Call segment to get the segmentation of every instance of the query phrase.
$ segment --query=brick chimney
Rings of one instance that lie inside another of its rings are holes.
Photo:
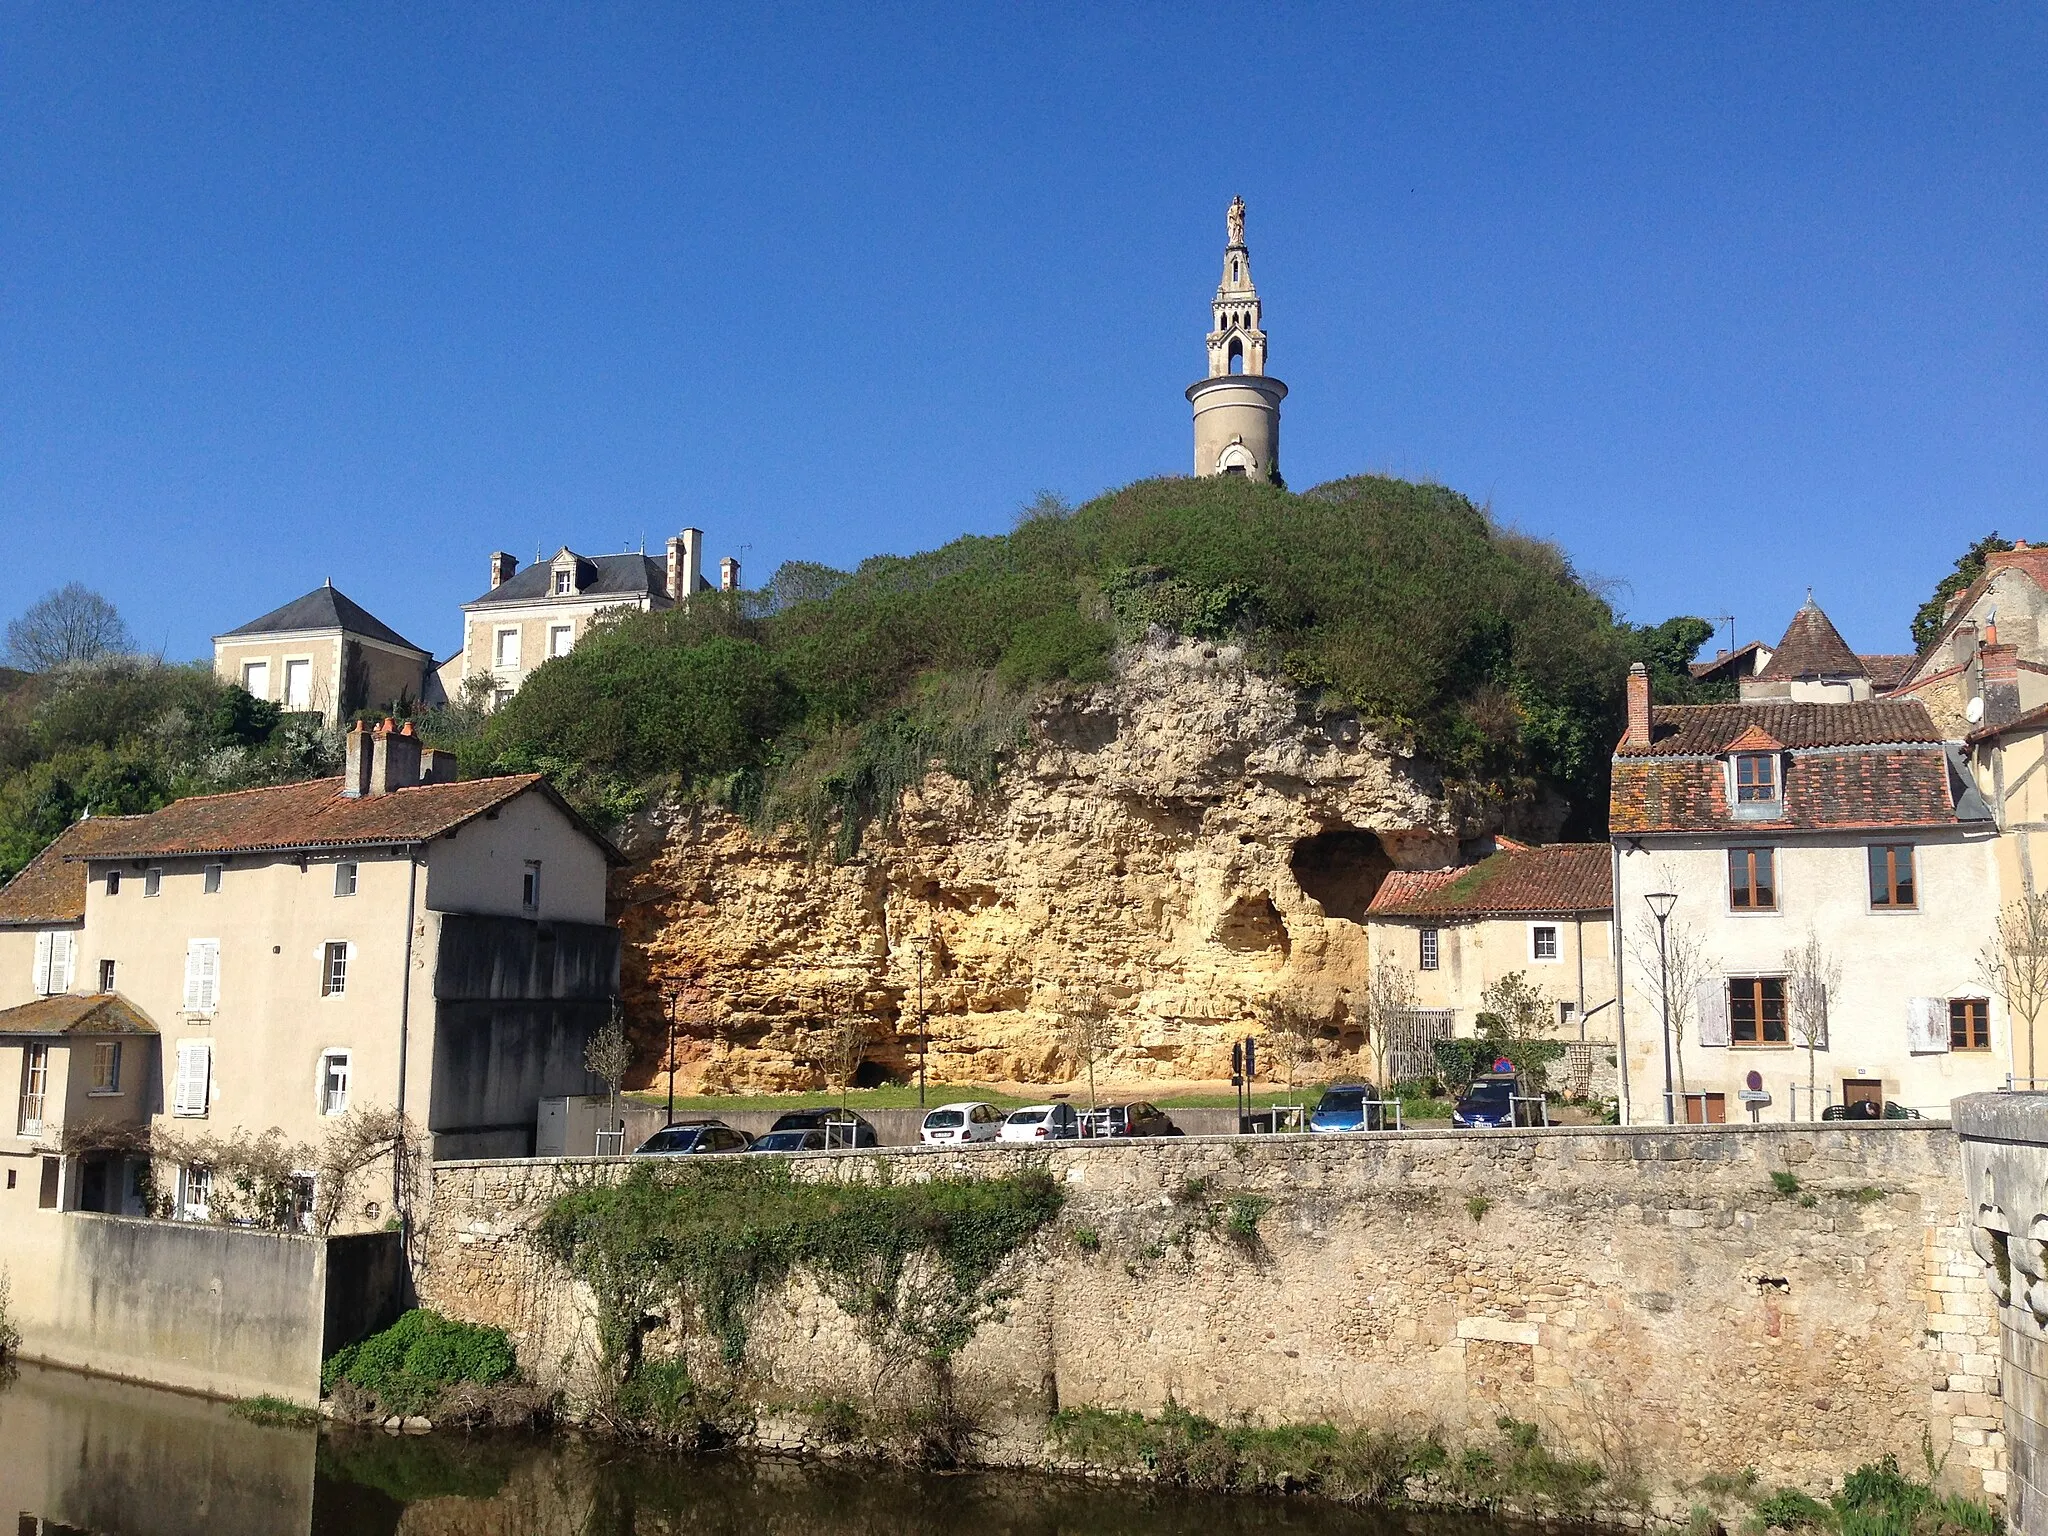
[[[490,587],[494,591],[514,575],[518,567],[517,559],[507,552],[497,551],[491,554],[490,559],[491,574]]]
[[[724,592],[733,592],[740,589],[740,563],[736,558],[728,556],[720,561],[720,590]]]
[[[1978,652],[1981,694],[1984,707],[1981,725],[1985,727],[2002,726],[2017,718],[2021,711],[2017,646],[2008,644],[1984,644]]]
[[[355,799],[371,792],[370,787],[373,753],[371,727],[365,722],[358,721],[349,730],[345,738],[342,795]]]
[[[420,744],[409,721],[400,727],[388,718],[374,731],[373,742],[374,746],[368,793],[378,795],[418,784],[420,780]]]
[[[1644,662],[1636,662],[1630,668],[1626,684],[1626,729],[1621,743],[1626,746],[1647,747],[1651,740],[1651,693],[1649,676]]]

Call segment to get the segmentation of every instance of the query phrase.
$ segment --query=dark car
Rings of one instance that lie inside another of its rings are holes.
[[[1088,1134],[1105,1137],[1181,1136],[1183,1132],[1166,1113],[1150,1103],[1135,1102],[1128,1104],[1106,1106],[1087,1117],[1089,1122]]]
[[[821,1128],[772,1130],[756,1138],[748,1151],[755,1153],[779,1152],[784,1153],[819,1151],[828,1150],[827,1132]]]
[[[744,1134],[717,1120],[672,1125],[656,1132],[636,1149],[636,1155],[665,1156],[734,1153],[748,1151],[750,1141]]]
[[[829,1147],[873,1147],[879,1145],[879,1137],[873,1125],[857,1114],[835,1108],[826,1107],[796,1110],[783,1114],[771,1126],[770,1133],[814,1129],[823,1132]]]
[[[1385,1125],[1384,1110],[1377,1102],[1377,1089],[1370,1083],[1331,1084],[1325,1088],[1309,1118],[1308,1129],[1313,1133],[1348,1132],[1383,1129]]]
[[[1506,1128],[1515,1125],[1514,1080],[1506,1078],[1482,1078],[1473,1083],[1465,1096],[1458,1101],[1452,1112],[1452,1125],[1469,1128]]]

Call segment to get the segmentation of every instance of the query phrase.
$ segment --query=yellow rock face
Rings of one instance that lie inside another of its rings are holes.
[[[791,1089],[824,1086],[848,1013],[867,1021],[866,1079],[916,1067],[920,939],[932,1080],[1046,1082],[1074,1077],[1083,1057],[1062,1017],[1079,998],[1103,1007],[1095,1071],[1118,1079],[1225,1077],[1231,1040],[1253,1032],[1258,1001],[1282,993],[1337,1010],[1367,979],[1363,908],[1386,869],[1442,867],[1455,859],[1459,837],[1479,834],[1481,807],[1450,804],[1432,769],[1372,736],[1352,714],[1320,715],[1292,687],[1250,672],[1237,649],[1155,634],[1120,653],[1112,683],[1040,706],[1026,748],[986,795],[935,769],[903,802],[892,828],[869,827],[856,860],[835,866],[791,832],[759,837],[734,815],[697,806],[665,806],[630,829],[635,864],[615,877],[613,895],[626,936],[625,991],[647,1081],[662,1072],[666,993],[678,992],[678,1089]]]

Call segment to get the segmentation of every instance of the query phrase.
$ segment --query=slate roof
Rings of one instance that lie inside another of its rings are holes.
[[[636,553],[577,557],[585,583],[573,597],[580,599],[648,595],[667,599],[667,561]],[[464,606],[468,607],[545,602],[551,598],[551,561],[540,561],[519,571],[506,581]]]
[[[90,855],[137,817],[92,817],[73,823],[0,890],[0,926],[50,926],[83,922],[88,878],[85,864],[72,861]]]
[[[1820,676],[1864,676],[1863,665],[1810,595],[1794,617],[1768,663],[1757,675],[1760,680],[1783,680]]]
[[[60,1036],[157,1035],[158,1028],[140,1009],[115,992],[88,995],[56,994],[0,1011],[0,1036]]]
[[[1888,699],[1839,704],[1759,702],[1653,708],[1651,744],[1618,746],[1611,770],[1610,829],[1616,835],[1672,831],[1792,830],[1951,826],[1959,824],[1948,754],[1927,710],[1917,701]],[[1724,759],[1738,741],[1751,730],[1761,730],[1786,748],[1780,815],[1767,819],[1733,813],[1728,803]]]
[[[248,635],[331,630],[336,629],[428,655],[427,650],[412,643],[331,585],[325,585],[259,618],[214,638],[225,639]]]
[[[349,798],[340,793],[343,780],[338,777],[180,800],[150,815],[126,819],[96,847],[66,856],[121,859],[399,845],[427,841],[456,829],[529,791],[541,792],[605,851],[608,860],[623,863],[621,854],[567,805],[540,774],[526,774],[406,787],[383,794]]]
[[[1610,911],[1612,904],[1610,845],[1604,844],[1565,844],[1504,849],[1473,865],[1446,870],[1419,872],[1396,871],[1386,877],[1367,909],[1369,917],[1421,917],[1466,918],[1503,914],[1572,914]]]

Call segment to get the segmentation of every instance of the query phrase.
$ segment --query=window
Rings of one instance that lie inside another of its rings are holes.
[[[1562,1001],[1558,1004],[1559,1020],[1559,1025],[1562,1030],[1569,1031],[1578,1019],[1578,1004],[1574,1001]]]
[[[335,865],[334,878],[334,895],[339,898],[353,896],[357,892],[358,866],[355,862],[342,862]]]
[[[121,881],[121,876],[119,870],[109,870],[105,877],[105,894],[110,897],[118,895]]]
[[[1774,860],[1774,850],[1767,848],[1735,848],[1729,850],[1729,903],[1733,911],[1777,911]]]
[[[1950,1050],[1990,1050],[1989,1004],[1987,999],[1959,998],[1949,1000]]]
[[[35,1137],[42,1133],[48,1081],[50,1047],[44,1043],[29,1043],[24,1048],[24,1065],[18,1117],[18,1135],[25,1137]]]
[[[515,628],[499,630],[496,635],[495,664],[500,669],[516,669],[520,662],[520,631]]]
[[[335,941],[324,944],[321,996],[336,996],[345,994],[346,987],[349,945],[344,942]]]
[[[1440,930],[1431,927],[1420,929],[1420,945],[1419,968],[1424,971],[1436,971],[1439,967],[1440,943]]]
[[[539,907],[539,895],[541,864],[537,861],[525,861],[522,888],[522,908],[528,912],[537,912]]]
[[[41,1174],[38,1205],[42,1209],[58,1209],[60,1201],[61,1175],[61,1157],[46,1156],[41,1159]]]
[[[556,596],[572,595],[574,591],[574,577],[571,569],[563,568],[553,571],[553,591]]]
[[[185,969],[183,1003],[184,1012],[211,1013],[217,1008],[219,975],[219,941],[215,939],[193,939],[188,942]]]
[[[245,662],[242,671],[242,685],[245,691],[257,700],[269,700],[269,665],[267,661]]]
[[[1733,1044],[1780,1045],[1788,1043],[1784,980],[1780,977],[1744,977],[1729,980],[1730,1034]]]
[[[223,870],[223,865],[216,863],[205,866],[203,877],[203,894],[217,894],[220,889]]]
[[[152,898],[159,896],[161,890],[162,872],[161,868],[150,868],[145,872],[144,896]]]
[[[1743,753],[1736,756],[1736,782],[1738,803],[1760,803],[1776,801],[1779,797],[1776,755],[1764,753]]]
[[[1530,927],[1530,959],[1536,963],[1554,963],[1560,960],[1560,943],[1558,926],[1546,924],[1535,924]]]
[[[351,1061],[351,1053],[346,1050],[329,1050],[321,1056],[318,1086],[319,1112],[325,1116],[339,1116],[347,1111]]]
[[[212,1170],[198,1165],[188,1165],[181,1170],[179,1209],[180,1218],[197,1221],[209,1220]]]
[[[95,1094],[116,1094],[120,1093],[121,1043],[117,1041],[99,1041],[93,1045],[93,1070],[92,1085],[89,1092]]]
[[[99,981],[98,992],[103,993],[113,993],[116,989],[116,961],[110,958],[102,958],[99,963]]]
[[[550,627],[548,634],[548,656],[559,657],[567,655],[572,648],[574,631],[572,626],[564,624]]]
[[[63,994],[69,991],[73,982],[77,935],[67,930],[38,931],[35,938],[32,984],[32,994],[39,996]]]
[[[493,708],[502,707],[510,702],[515,691],[508,688],[499,688],[493,691]]]
[[[1868,850],[1870,901],[1873,908],[1910,909],[1916,906],[1913,849],[1910,845],[1872,845]]]
[[[292,711],[305,711],[311,707],[311,659],[288,659],[284,665],[284,696],[282,702],[284,709]]]
[[[206,1042],[187,1041],[179,1044],[177,1054],[177,1070],[174,1082],[173,1115],[181,1117],[204,1117],[208,1111],[210,1092],[210,1068],[211,1046]]]

